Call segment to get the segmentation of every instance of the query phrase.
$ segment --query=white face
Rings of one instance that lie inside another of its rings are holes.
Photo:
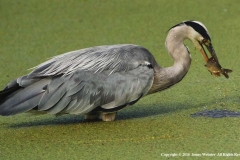
[[[201,43],[204,38],[203,39],[202,35],[195,31],[192,27],[188,26],[189,28],[188,36],[191,41],[193,42],[195,47],[200,50],[202,48],[200,44],[199,43],[200,41]]]

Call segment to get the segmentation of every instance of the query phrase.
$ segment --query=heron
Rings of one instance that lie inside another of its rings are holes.
[[[218,61],[209,33],[204,24],[198,21],[191,20],[184,21],[172,27],[168,30],[165,44],[166,49],[172,58],[174,62],[172,66],[164,68],[159,65],[149,50],[141,46],[133,44],[121,44],[97,46],[78,50],[65,53],[51,58],[45,62],[33,68],[31,72],[12,81],[0,92],[0,115],[5,116],[13,115],[26,112],[36,114],[48,113],[54,115],[72,114],[77,115],[82,115],[87,120],[91,120],[102,119],[102,121],[114,121],[117,112],[127,106],[135,104],[141,97],[167,89],[181,81],[187,73],[190,67],[191,61],[191,56],[187,47],[184,43],[185,39],[189,39],[200,52],[207,63],[209,58],[205,49]]]

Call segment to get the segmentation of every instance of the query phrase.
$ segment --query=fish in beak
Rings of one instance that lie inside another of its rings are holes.
[[[212,74],[217,77],[218,77],[222,74],[223,75],[227,78],[229,78],[228,73],[231,73],[232,71],[233,70],[229,69],[222,68],[220,64],[216,54],[213,46],[210,41],[210,40],[203,39],[201,43],[200,42],[198,43],[202,46],[201,47],[200,51],[203,57],[206,62],[205,66],[211,74]],[[211,58],[208,58],[208,56],[204,48],[204,46],[206,47],[211,55]]]
[[[226,69],[221,67],[221,65],[217,62],[216,62],[214,57],[211,57],[205,65],[204,65],[208,70],[211,74],[213,74],[218,77],[218,75],[219,77],[221,73],[223,75],[227,78],[229,78],[228,73],[232,72],[232,70],[230,69]]]

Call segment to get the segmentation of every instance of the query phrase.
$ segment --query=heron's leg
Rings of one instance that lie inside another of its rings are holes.
[[[84,120],[88,120],[92,121],[95,120],[99,120],[99,114],[88,114],[84,116]]]
[[[116,113],[118,112],[113,112],[111,113],[102,113],[101,116],[102,120],[105,121],[114,121],[116,116]]]

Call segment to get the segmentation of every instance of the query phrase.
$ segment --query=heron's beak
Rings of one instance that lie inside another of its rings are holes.
[[[205,45],[212,56],[217,63],[219,63],[217,56],[213,47],[211,43],[207,43],[209,44],[205,44]]]
[[[218,63],[218,59],[214,49],[210,41],[208,41],[201,43],[200,42],[198,43],[202,46],[201,47],[200,51],[205,61],[208,62],[209,59],[207,54],[203,46],[204,43],[204,47],[205,45],[206,47],[210,53],[213,58],[214,58],[217,63]]]

